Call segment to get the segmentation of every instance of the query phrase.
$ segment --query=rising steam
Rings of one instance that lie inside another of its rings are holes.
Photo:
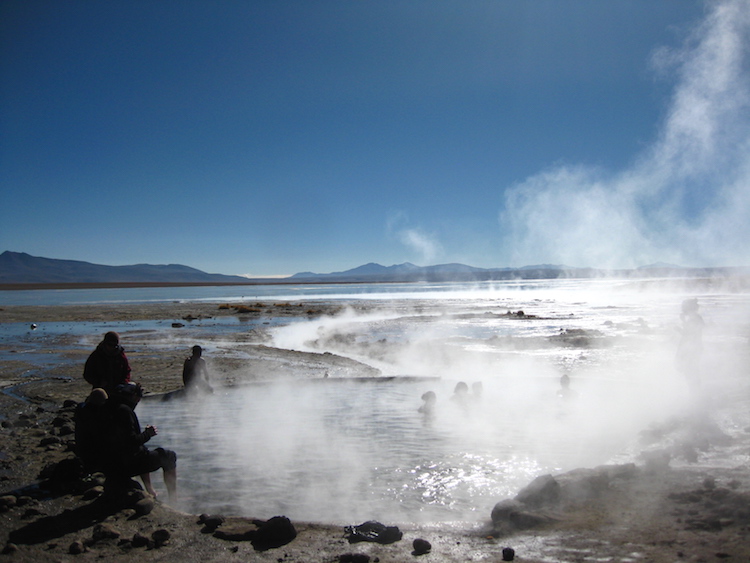
[[[708,16],[692,33],[680,51],[659,50],[653,58],[656,69],[675,74],[677,81],[665,118],[655,141],[627,170],[611,172],[580,166],[558,166],[533,176],[508,190],[499,220],[510,233],[507,246],[513,249],[512,263],[534,257],[535,262],[562,262],[573,266],[632,267],[662,260],[687,265],[746,265],[750,252],[745,242],[750,234],[747,218],[750,213],[750,90],[747,54],[750,43],[750,4],[743,0],[728,0],[711,4]]]

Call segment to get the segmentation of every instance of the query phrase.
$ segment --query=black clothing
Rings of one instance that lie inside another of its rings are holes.
[[[90,355],[85,364],[83,378],[95,388],[102,388],[109,394],[113,393],[117,385],[131,381],[130,378],[131,369],[123,348],[118,345],[111,351],[103,341],[97,347]]]
[[[103,470],[106,462],[109,427],[107,423],[105,407],[84,402],[77,406],[74,414],[76,454],[84,464],[84,470],[89,473]]]
[[[151,472],[161,468],[168,470],[176,468],[176,454],[170,450],[159,448],[150,451],[144,444],[152,438],[146,432],[142,431],[137,416],[132,408],[125,404],[115,404],[111,409],[111,419],[112,429],[110,454],[114,470],[129,477]]]

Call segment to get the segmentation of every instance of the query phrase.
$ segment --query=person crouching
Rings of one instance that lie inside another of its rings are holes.
[[[107,477],[126,480],[139,475],[147,492],[156,498],[157,494],[152,485],[150,474],[161,467],[170,502],[177,499],[176,475],[176,452],[162,448],[149,449],[145,444],[158,433],[156,426],[147,425],[142,431],[137,415],[134,410],[142,398],[143,392],[140,384],[130,382],[117,385],[110,397],[109,404],[110,412],[109,420],[111,433]]]

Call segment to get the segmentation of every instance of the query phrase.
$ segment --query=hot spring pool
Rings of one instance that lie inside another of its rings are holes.
[[[153,423],[160,431],[148,446],[174,449],[178,454],[179,509],[194,513],[216,513],[267,518],[281,514],[299,520],[333,523],[349,523],[375,519],[385,522],[475,522],[487,520],[496,501],[514,494],[539,474],[605,463],[624,449],[633,436],[633,401],[626,401],[631,385],[615,391],[610,381],[605,394],[589,382],[572,401],[558,398],[556,378],[528,378],[483,380],[483,393],[460,402],[451,399],[456,381],[413,378],[390,378],[364,381],[327,379],[307,382],[260,384],[224,390],[199,399],[144,400],[137,409],[142,426]],[[421,395],[431,389],[439,397],[433,417],[420,413]],[[639,402],[646,410],[650,406],[639,396]],[[606,396],[619,398],[608,403]],[[160,487],[160,475],[153,480]]]

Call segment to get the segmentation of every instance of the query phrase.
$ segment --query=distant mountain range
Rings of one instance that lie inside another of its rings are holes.
[[[161,265],[140,264],[121,266],[99,265],[81,261],[35,257],[25,253],[6,251],[0,254],[0,285],[10,286],[81,285],[238,285],[281,283],[345,283],[473,281],[608,277],[704,277],[737,274],[750,274],[749,268],[687,268],[661,263],[644,266],[635,270],[605,270],[590,268],[577,268],[561,265],[542,264],[517,268],[480,268],[454,263],[421,267],[410,263],[388,266],[370,263],[349,270],[324,274],[303,272],[281,279],[248,278],[234,275],[212,274],[179,264]]]
[[[100,265],[82,261],[53,259],[32,256],[28,254],[7,251],[0,254],[0,284],[120,284],[183,283],[207,284],[216,283],[248,283],[247,277],[207,273],[190,267],[176,264],[164,265],[156,265],[142,264],[119,266]]]

